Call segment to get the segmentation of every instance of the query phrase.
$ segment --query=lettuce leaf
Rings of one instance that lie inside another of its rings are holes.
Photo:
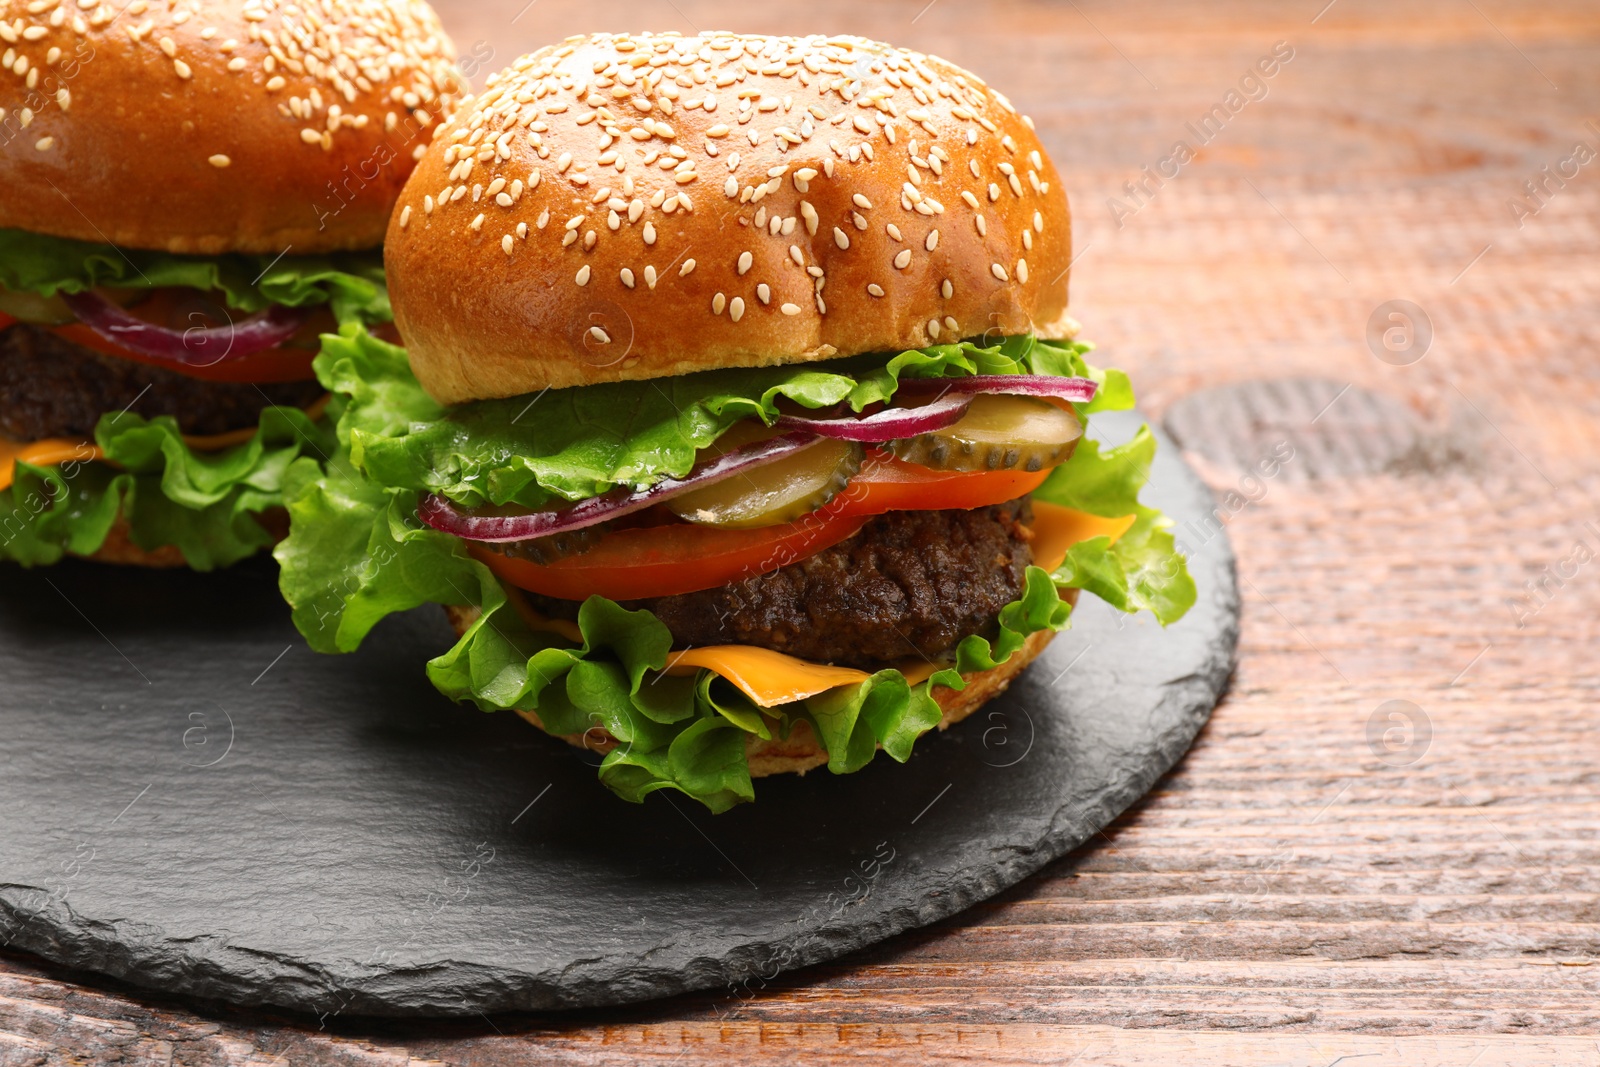
[[[1132,440],[1117,448],[1103,449],[1098,441],[1083,439],[1068,462],[1058,467],[1033,495],[1037,499],[1106,517],[1136,516],[1134,523],[1113,545],[1105,536],[1074,544],[1054,576],[1060,584],[1089,591],[1124,613],[1148,610],[1165,626],[1179,619],[1194,603],[1198,592],[1169,531],[1172,522],[1158,511],[1140,504],[1137,495],[1147,480],[1157,444],[1148,427],[1141,427]]]
[[[463,405],[449,409],[403,400],[410,418],[401,421],[381,405],[360,404],[366,413],[350,425],[352,462],[383,485],[442,494],[464,507],[512,504],[532,508],[593,497],[620,485],[641,488],[668,476],[682,476],[692,468],[696,454],[737,421],[757,416],[770,424],[777,416],[780,397],[812,409],[845,403],[853,410],[893,397],[900,378],[1022,373],[1093,377],[1102,388],[1083,413],[1131,407],[1133,395],[1124,374],[1089,367],[1082,359],[1090,346],[1021,336],[986,347],[969,341],[900,353],[779,367],[707,371],[668,379],[607,383]],[[334,375],[341,388],[383,388],[396,400],[388,375],[374,377],[359,354],[349,354]]]
[[[132,541],[146,550],[175,545],[192,568],[203,570],[229,565],[272,545],[273,537],[253,516],[283,504],[283,488],[294,462],[303,456],[329,454],[337,447],[330,429],[298,409],[273,407],[263,410],[256,436],[242,444],[217,452],[196,452],[184,440],[170,415],[148,420],[128,412],[103,416],[96,427],[96,441],[110,463],[78,458],[48,468],[18,462],[12,486],[0,492],[0,556],[29,566],[54,563],[66,552],[87,556],[102,547],[120,511],[126,519]]]
[[[446,491],[463,501],[569,498],[687,470],[694,448],[740,417],[772,417],[778,395],[812,407],[844,402],[857,408],[892,395],[900,376],[1019,372],[1085,374],[1104,383],[1086,413],[1133,404],[1126,376],[1085,366],[1087,346],[1013,337],[988,348],[968,343],[799,367],[701,373],[672,381],[564,390],[560,395],[476,404],[447,411],[430,400],[411,376],[404,351],[351,326],[326,341],[316,367],[326,387],[348,399],[337,424],[342,451],[325,469],[302,457],[289,472],[290,537],[277,548],[281,584],[299,629],[319,652],[349,652],[387,614],[431,603],[476,608],[479,614],[452,648],[427,663],[427,675],[441,693],[485,710],[535,711],[549,732],[572,735],[602,728],[620,743],[600,763],[599,777],[616,795],[637,802],[659,789],[675,789],[717,813],[755,797],[745,748],[755,738],[786,735],[803,721],[824,741],[832,773],[856,772],[881,752],[902,763],[941,716],[932,689],[964,687],[961,675],[1005,663],[1032,633],[1066,627],[1070,613],[1057,588],[1079,584],[1127,611],[1143,607],[1168,624],[1193,604],[1194,589],[1161,514],[1138,504],[1155,442],[1146,431],[1119,448],[1103,449],[1086,440],[1040,491],[1046,499],[1099,514],[1139,516],[1115,547],[1102,537],[1075,547],[1060,572],[1028,568],[1022,597],[1002,610],[994,635],[964,638],[951,665],[916,686],[895,669],[781,708],[761,709],[708,670],[684,678],[665,674],[672,635],[657,617],[593,596],[578,611],[578,643],[529,620],[485,566],[469,556],[462,541],[419,523],[415,511],[423,491]],[[522,421],[518,410],[541,412],[539,420]]]
[[[0,288],[50,297],[62,292],[77,293],[99,286],[138,289],[181,287],[221,293],[229,307],[251,314],[273,305],[304,306],[328,304],[339,322],[383,323],[392,318],[379,251],[322,255],[251,255],[189,256],[67,239],[13,229],[0,229]]]

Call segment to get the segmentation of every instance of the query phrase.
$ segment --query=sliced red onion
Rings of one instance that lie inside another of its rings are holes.
[[[1040,375],[1006,375],[1002,374],[959,377],[909,378],[899,380],[896,395],[911,398],[927,396],[970,395],[986,393],[1051,397],[1077,402],[1089,402],[1098,390],[1098,384],[1087,378]]]
[[[799,416],[780,416],[775,425],[788,429],[803,430],[823,436],[863,443],[881,443],[910,437],[944,428],[958,421],[965,414],[971,403],[971,396],[951,395],[938,398],[925,406],[886,409],[869,416],[819,419]]]
[[[465,512],[437,493],[425,496],[419,505],[419,518],[431,527],[468,540],[493,543],[522,541],[571,531],[606,522],[646,508],[693,489],[699,489],[821,443],[824,438],[812,433],[796,431],[730,451],[703,464],[682,479],[666,479],[638,492],[620,488],[561,509],[505,516],[477,515]]]
[[[229,359],[241,358],[279,345],[297,333],[307,316],[307,310],[278,305],[238,322],[219,327],[197,327],[175,330],[144,321],[92,291],[76,294],[62,294],[62,299],[82,323],[108,341],[133,352],[189,367],[213,366]]]

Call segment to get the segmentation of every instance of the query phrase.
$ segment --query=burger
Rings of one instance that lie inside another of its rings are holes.
[[[46,565],[69,553],[114,562],[209,569],[254,554],[281,536],[283,480],[293,460],[333,449],[331,429],[320,417],[326,392],[311,372],[320,334],[344,324],[376,327],[390,319],[379,248],[395,200],[433,130],[457,98],[452,46],[426,3],[334,0],[302,5],[273,2],[45,3],[0,0],[0,525],[0,559]]]
[[[1155,444],[1147,430],[1115,448],[1084,435],[1087,418],[1134,402],[1126,376],[1091,365],[1066,306],[1071,224],[1062,182],[1028,119],[974,74],[933,57],[853,37],[771,37],[712,33],[578,36],[520,59],[445,123],[402,191],[384,249],[401,348],[355,330],[329,342],[315,363],[321,382],[341,398],[338,453],[324,470],[300,460],[290,494],[291,536],[277,549],[283,590],[313,647],[351,651],[383,616],[426,603],[446,605],[460,640],[426,667],[441,692],[488,710],[513,709],[542,730],[597,752],[601,782],[627,800],[674,788],[719,812],[754,797],[753,777],[820,767],[852,773],[882,752],[904,762],[920,734],[955,723],[1004,689],[1066,624],[1078,589],[1171,623],[1196,595],[1163,516],[1138,502]]]

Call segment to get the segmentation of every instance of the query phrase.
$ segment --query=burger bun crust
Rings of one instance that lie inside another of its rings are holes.
[[[433,129],[458,98],[452,45],[431,8],[420,0],[327,0],[317,27],[291,4],[209,3],[191,18],[188,4],[151,4],[141,18],[106,5],[90,10],[65,2],[33,15],[22,0],[0,0],[0,48],[28,67],[28,77],[0,77],[0,110],[9,143],[0,156],[0,227],[172,253],[311,253],[373,248],[381,242],[393,204]]]
[[[397,321],[417,376],[436,400],[451,404],[610,381],[652,379],[711,369],[787,364],[1048,329],[1066,313],[1071,220],[1062,182],[1029,121],[977,76],[937,58],[858,38],[709,35],[582,36],[524,56],[454,115],[422,158],[401,196],[386,242],[386,262]]]

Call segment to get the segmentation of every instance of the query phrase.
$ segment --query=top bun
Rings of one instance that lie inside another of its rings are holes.
[[[308,253],[375,247],[380,243],[396,196],[439,121],[458,99],[453,47],[430,6],[417,0],[136,0],[85,7],[81,1],[0,0],[0,43],[9,69],[0,72],[0,227],[179,253]]]
[[[520,59],[444,125],[408,182],[388,231],[386,261],[396,318],[420,381],[441,402],[454,403],[606,381],[663,377],[712,368],[775,365],[911,347],[983,334],[1049,330],[1065,314],[1071,239],[1066,193],[1029,120],[979,78],[945,61],[855,37],[771,37],[710,33],[576,37]]]

